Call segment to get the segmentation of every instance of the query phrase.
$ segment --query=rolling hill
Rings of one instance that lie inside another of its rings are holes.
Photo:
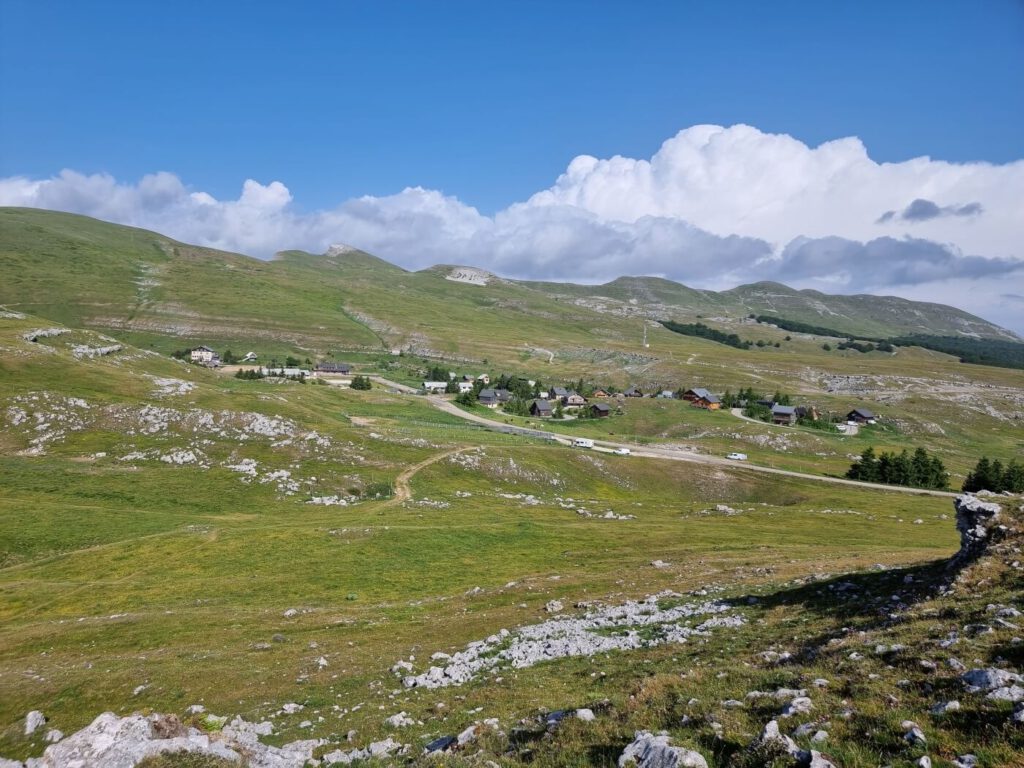
[[[396,348],[449,358],[486,359],[508,349],[613,348],[634,349],[645,320],[700,318],[724,326],[740,324],[751,314],[770,313],[856,335],[906,335],[920,332],[1015,340],[1011,332],[953,307],[878,296],[833,296],[761,282],[718,293],[694,289],[659,277],[624,277],[599,286],[507,280],[470,267],[440,266],[412,273],[354,248],[338,246],[321,255],[286,250],[269,261],[181,243],[159,234],[69,214],[30,209],[3,208],[0,215],[0,304],[70,325],[111,333],[139,345],[165,351],[189,341],[233,345],[259,344],[269,354],[302,351],[319,356],[340,350],[380,351]]]

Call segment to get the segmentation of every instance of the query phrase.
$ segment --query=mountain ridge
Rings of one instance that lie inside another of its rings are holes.
[[[621,336],[628,319],[696,319],[735,324],[754,314],[773,314],[792,320],[825,326],[852,336],[887,336],[925,332],[1019,341],[1014,333],[954,307],[887,296],[824,294],[771,282],[755,282],[719,292],[699,289],[662,277],[623,276],[599,285],[509,279],[474,266],[438,265],[412,272],[350,245],[331,246],[324,255],[285,249],[269,260],[183,243],[158,233],[71,214],[24,208],[0,208],[0,303],[73,325],[144,335],[229,338],[241,327],[260,335],[262,329],[301,348],[318,349],[340,346],[374,348],[408,345],[434,351],[453,347],[453,334],[485,333],[480,308],[502,317],[496,327],[516,326],[522,338],[550,337],[553,320],[561,331],[576,323],[576,337],[590,336],[596,324],[610,325],[604,335]],[[395,291],[400,291],[404,301],[394,302]]]

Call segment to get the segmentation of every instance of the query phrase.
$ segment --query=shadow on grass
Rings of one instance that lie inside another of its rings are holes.
[[[744,596],[732,601],[737,605],[746,605],[751,598],[756,598],[758,607],[769,609],[782,606],[798,606],[822,617],[844,622],[888,623],[891,612],[905,609],[937,595],[939,590],[956,572],[949,567],[949,559],[941,559],[919,565],[838,575],[823,579],[813,579],[798,585],[784,588],[767,594]]]

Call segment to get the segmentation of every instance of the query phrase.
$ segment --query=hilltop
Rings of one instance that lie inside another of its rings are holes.
[[[230,345],[258,341],[277,352],[300,350],[322,355],[337,349],[357,350],[402,349],[451,357],[488,358],[488,348],[591,347],[597,338],[623,349],[635,344],[644,321],[701,319],[727,327],[743,323],[750,314],[770,313],[855,336],[892,336],[923,333],[990,339],[1014,339],[1014,334],[956,308],[878,296],[832,296],[771,283],[747,285],[719,293],[698,290],[660,278],[626,277],[598,286],[515,281],[495,276],[471,266],[442,266],[412,273],[350,246],[336,246],[321,256],[289,250],[268,261],[181,243],[159,234],[73,215],[39,210],[0,208],[0,303],[62,323],[115,334],[136,344],[166,351],[173,338]]]

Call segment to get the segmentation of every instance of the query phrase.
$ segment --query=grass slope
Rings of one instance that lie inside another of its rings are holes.
[[[130,348],[93,358],[75,356],[75,349],[105,341],[83,330],[29,342],[21,338],[38,319],[0,319],[0,419],[4,420],[0,509],[0,753],[17,757],[39,752],[19,734],[24,711],[41,707],[65,733],[81,726],[101,710],[129,711],[143,706],[173,712],[200,701],[212,710],[264,717],[291,699],[327,715],[315,734],[338,738],[353,726],[364,740],[383,733],[381,709],[409,708],[444,731],[468,720],[477,707],[504,719],[601,695],[624,705],[640,680],[672,658],[660,650],[605,658],[599,684],[591,661],[574,660],[509,674],[504,683],[436,693],[392,693],[391,663],[410,654],[456,649],[499,628],[535,622],[550,598],[615,600],[721,582],[741,591],[761,582],[828,570],[863,569],[876,562],[920,565],[949,554],[956,541],[942,501],[664,462],[596,456],[485,432],[430,409],[420,399],[288,383],[239,382]],[[439,458],[410,477],[408,501],[363,501],[342,508],[304,504],[310,495],[397,477],[430,458]],[[235,437],[227,427],[249,412],[297,425],[288,435]],[[171,426],[150,432],[119,416],[157,412]],[[285,467],[303,483],[294,495],[262,477]],[[160,457],[189,447],[202,452],[206,463],[175,464]],[[578,515],[574,507],[636,515],[634,520],[604,520]],[[256,460],[260,478],[249,482],[225,465]],[[192,389],[158,396],[159,379],[186,382]],[[167,412],[222,417],[223,421],[174,422]],[[279,720],[280,738],[299,736],[298,717]],[[427,715],[437,700],[449,701],[451,715]],[[331,441],[329,448],[309,448],[311,431]],[[66,411],[58,434],[34,445]],[[740,515],[715,514],[715,504],[730,504]],[[668,569],[651,568],[653,558],[674,564]]]

